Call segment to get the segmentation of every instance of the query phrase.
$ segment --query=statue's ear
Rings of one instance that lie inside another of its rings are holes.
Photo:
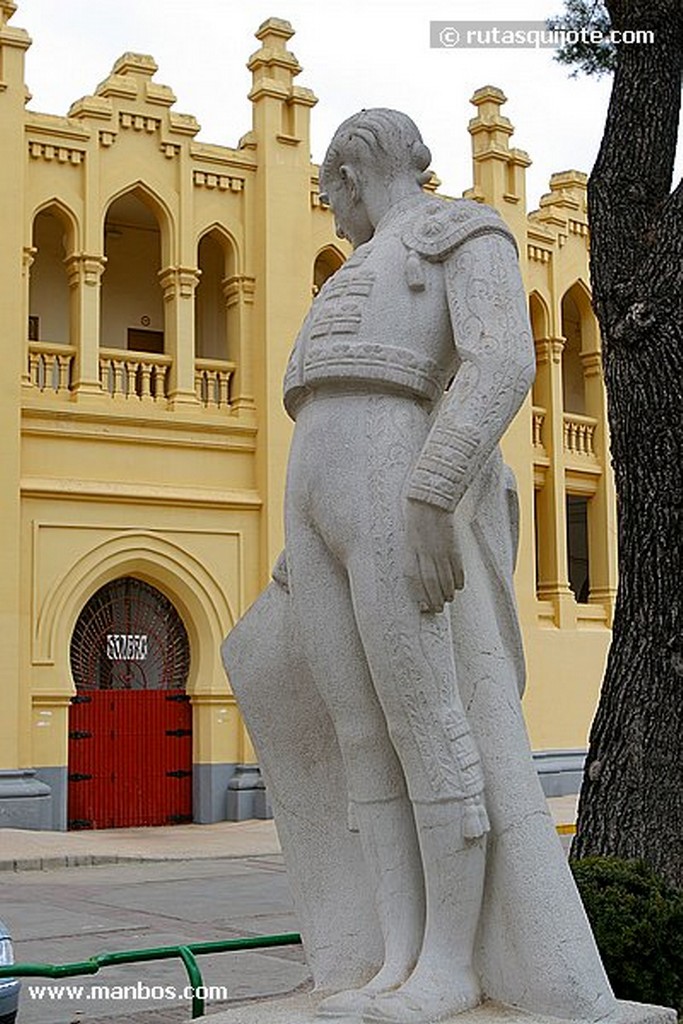
[[[356,203],[360,198],[361,192],[359,175],[353,166],[346,164],[342,164],[339,169],[339,175],[340,179],[344,184],[351,199]]]

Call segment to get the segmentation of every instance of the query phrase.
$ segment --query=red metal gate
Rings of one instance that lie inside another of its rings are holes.
[[[77,696],[70,710],[69,753],[69,828],[108,828],[175,824],[192,820],[192,750],[191,709],[188,697],[182,693],[160,690],[132,691],[94,691]]]
[[[91,598],[78,620],[71,645],[71,665],[78,692],[70,707],[69,727],[68,824],[71,829],[127,827],[174,824],[192,820],[192,717],[189,699],[183,690],[189,666],[189,647],[184,626],[169,600],[152,586],[129,576],[109,583]]]

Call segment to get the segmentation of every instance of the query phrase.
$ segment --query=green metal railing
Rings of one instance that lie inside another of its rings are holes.
[[[196,957],[200,955],[301,944],[301,936],[297,933],[280,934],[200,943],[188,943],[182,945],[99,954],[84,961],[59,965],[37,964],[14,964],[0,967],[0,978],[44,977],[53,979],[96,974],[102,967],[166,959],[181,959],[186,969],[192,992],[192,1020],[204,1015],[205,1003],[203,995],[198,995],[198,990],[203,989],[203,979]]]

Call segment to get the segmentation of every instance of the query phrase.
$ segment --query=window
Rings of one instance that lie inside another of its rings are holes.
[[[583,604],[588,603],[590,583],[589,562],[588,527],[588,499],[582,496],[568,495],[566,510],[567,532],[567,552],[569,584],[577,602]]]
[[[164,354],[164,335],[162,331],[157,331],[134,328],[128,328],[127,337],[127,348],[133,351],[160,354]]]

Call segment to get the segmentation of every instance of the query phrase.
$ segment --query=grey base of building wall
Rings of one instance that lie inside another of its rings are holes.
[[[236,763],[222,763],[218,764],[193,764],[193,822],[201,824],[206,824],[227,820],[228,806],[228,786],[238,767]]]
[[[52,810],[51,823],[48,827],[53,830],[63,831],[67,829],[68,770],[65,765],[55,767],[40,767],[35,770],[37,779],[50,787],[52,798]]]
[[[0,827],[42,830],[52,829],[52,795],[50,787],[38,779],[34,770],[28,769],[7,770],[3,769],[0,773]]]
[[[221,821],[239,821],[257,818],[272,818],[272,813],[258,765],[224,764],[194,764],[193,769],[193,819],[195,823],[206,824]]]
[[[248,764],[237,765],[235,773],[228,784],[227,805],[227,821],[239,821],[252,818],[264,819],[273,818],[272,811],[258,765]]]
[[[549,750],[533,752],[534,764],[538,773],[542,787],[546,797],[556,797],[579,793],[581,786],[586,755],[586,750]]]

